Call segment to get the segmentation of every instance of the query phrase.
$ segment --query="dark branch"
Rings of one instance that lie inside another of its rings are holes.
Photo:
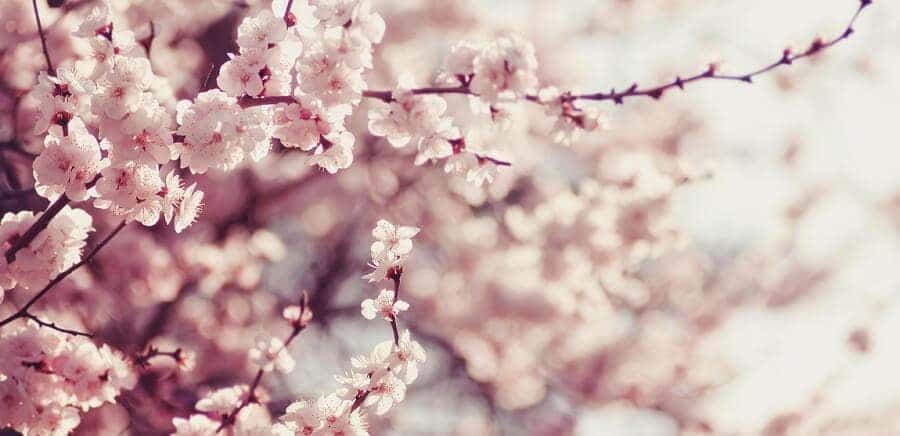
[[[47,66],[47,71],[50,76],[55,76],[55,70],[52,63],[48,50],[46,40],[37,5],[37,0],[32,0],[34,14],[36,23],[38,30],[43,52]]]
[[[625,90],[619,91],[611,90],[607,93],[602,92],[586,94],[572,95],[568,99],[573,100],[580,99],[598,101],[610,100],[617,104],[622,104],[627,97],[649,97],[655,99],[659,99],[669,90],[676,88],[683,90],[686,84],[703,80],[719,80],[736,81],[751,84],[756,77],[765,74],[782,66],[791,65],[795,61],[810,57],[836,45],[850,37],[854,32],[854,26],[858,18],[864,9],[872,4],[872,0],[860,0],[860,4],[842,33],[838,36],[828,41],[824,41],[820,38],[815,39],[803,52],[794,53],[789,49],[785,49],[777,60],[756,70],[741,75],[727,75],[717,73],[715,64],[710,64],[706,70],[693,76],[683,77],[678,76],[672,81],[652,88],[641,88],[635,83]],[[529,100],[537,102],[537,97],[529,96]]]
[[[296,24],[296,18],[292,12],[292,8],[293,0],[288,0],[283,18],[287,27],[291,27]]]
[[[92,334],[75,330],[63,328],[58,326],[54,323],[41,320],[36,316],[32,314],[26,312],[21,316],[32,320],[42,327],[46,327],[69,335],[78,336],[82,336],[92,338],[93,336]]]
[[[111,239],[119,233],[126,225],[126,221],[123,221],[109,234],[87,255],[79,262],[73,265],[58,275],[52,280],[40,291],[27,302],[24,306],[8,317],[0,321],[0,328],[19,318],[27,317],[29,313],[28,310],[39,300],[43,297],[59,283],[76,270],[82,266],[90,262],[97,253],[105,246],[109,243]]]
[[[244,108],[267,105],[271,105],[283,103],[289,104],[299,102],[294,96],[273,96],[253,97],[245,96],[238,99],[238,104]]]
[[[687,84],[703,80],[720,80],[737,81],[750,84],[755,78],[785,65],[790,65],[795,61],[810,57],[836,45],[850,37],[854,32],[854,25],[864,9],[872,4],[872,0],[860,0],[860,4],[845,29],[839,36],[827,41],[817,38],[804,51],[795,53],[789,49],[785,49],[780,58],[769,64],[758,69],[744,74],[736,75],[718,74],[714,64],[709,65],[706,70],[691,76],[684,77],[678,76],[670,82],[650,88],[641,88],[636,82],[624,90],[618,91],[612,89],[608,92],[599,92],[583,94],[563,94],[566,101],[582,100],[603,101],[610,100],[617,104],[623,104],[626,98],[635,97],[649,97],[655,99],[659,99],[669,90],[674,88],[683,89]],[[429,87],[413,89],[412,94],[460,94],[475,95],[466,83],[455,87]],[[363,92],[363,97],[377,99],[388,103],[395,100],[391,90],[367,90]],[[536,95],[527,95],[526,100],[536,103],[541,104]]]
[[[40,232],[47,228],[50,222],[71,200],[63,193],[56,201],[52,203],[30,227],[10,247],[5,253],[6,263],[11,263],[15,260],[17,252],[32,242]]]
[[[6,263],[12,263],[15,259],[17,252],[32,242],[38,234],[48,226],[50,222],[71,200],[63,193],[56,201],[49,206],[24,234],[15,241],[5,253]],[[89,188],[94,186],[101,176],[99,174],[85,186]]]

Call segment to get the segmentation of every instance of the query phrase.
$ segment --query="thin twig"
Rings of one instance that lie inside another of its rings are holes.
[[[149,361],[156,357],[168,357],[174,360],[176,364],[181,365],[184,359],[184,350],[180,347],[170,351],[162,351],[155,347],[153,346],[147,348],[144,352],[140,353],[134,357],[135,364],[141,367],[145,367],[149,366]]]
[[[716,64],[710,64],[706,70],[695,75],[684,78],[678,76],[671,82],[651,88],[640,88],[636,83],[622,91],[611,90],[607,93],[600,92],[596,93],[572,95],[568,98],[572,100],[580,99],[598,101],[610,100],[617,104],[622,104],[625,98],[643,96],[658,99],[662,97],[666,91],[674,88],[683,89],[687,83],[703,80],[719,80],[736,81],[751,84],[756,77],[786,65],[790,65],[795,61],[810,57],[838,44],[851,36],[855,31],[853,27],[863,10],[872,4],[872,0],[860,0],[860,4],[842,33],[830,40],[824,41],[820,38],[816,38],[803,52],[795,53],[788,49],[783,50],[780,58],[771,63],[756,70],[743,74],[735,75],[717,74]]]
[[[48,74],[55,77],[55,70],[52,63],[48,50],[46,40],[37,5],[37,0],[32,0],[33,9],[36,22],[39,34],[43,52],[46,61]]]
[[[0,321],[0,328],[19,318],[27,317],[29,309],[39,300],[43,297],[59,283],[76,270],[82,266],[90,262],[97,253],[105,246],[109,243],[111,239],[115,236],[126,226],[127,222],[123,220],[113,231],[109,234],[87,255],[82,260],[65,270],[48,283],[45,287],[29,300],[24,306],[8,317]]]
[[[854,26],[862,11],[872,4],[874,0],[860,0],[860,4],[842,33],[830,40],[824,41],[819,38],[815,39],[806,50],[796,53],[786,48],[779,59],[758,69],[744,74],[730,75],[717,73],[715,64],[711,64],[703,72],[687,77],[676,76],[673,81],[649,88],[642,88],[636,83],[621,91],[613,89],[608,92],[600,92],[580,94],[567,93],[563,95],[563,99],[567,101],[582,100],[601,101],[612,101],[616,104],[623,104],[626,98],[635,97],[648,97],[659,100],[668,90],[675,88],[683,90],[686,84],[703,80],[720,80],[737,81],[750,84],[757,77],[785,65],[790,65],[795,61],[810,57],[836,45],[850,37],[854,32]],[[412,94],[455,94],[476,95],[469,87],[467,83],[458,86],[448,87],[430,87],[411,89]],[[394,101],[393,91],[388,90],[365,90],[362,96],[388,102]],[[536,95],[528,95],[525,100],[539,104],[543,104]]]
[[[265,372],[261,367],[257,372],[248,390],[247,394],[238,406],[229,413],[222,417],[222,421],[216,432],[217,434],[226,428],[234,424],[240,411],[252,403],[257,402],[256,391],[262,381]],[[289,345],[305,328],[308,324],[304,317],[304,313],[308,310],[309,304],[309,298],[307,292],[303,291],[300,301],[300,317],[296,322],[292,322],[292,331],[283,343],[282,350],[286,349]]]
[[[55,323],[41,320],[41,319],[30,313],[26,312],[21,316],[32,320],[42,327],[49,328],[63,333],[75,336],[82,336],[92,338],[93,334],[65,328],[59,327]]]

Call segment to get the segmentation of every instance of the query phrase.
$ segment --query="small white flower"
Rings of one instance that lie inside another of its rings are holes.
[[[224,63],[220,69],[217,79],[218,86],[230,96],[239,97],[243,95],[258,96],[265,90],[262,72],[266,66],[267,56],[267,49],[263,48],[243,50],[241,54],[236,56],[229,53],[230,60]]]
[[[316,149],[314,156],[310,157],[309,161],[309,165],[318,165],[332,175],[341,169],[348,168],[353,160],[352,148],[355,138],[350,132],[343,131],[341,132],[334,132],[320,138],[320,144]]]
[[[257,338],[254,348],[249,351],[249,356],[252,363],[266,372],[274,370],[283,373],[288,373],[294,368],[295,364],[294,360],[286,349],[285,345],[280,339],[264,335]]]
[[[153,76],[150,64],[146,58],[137,57],[115,56],[114,65],[111,71],[101,77],[99,83],[102,87],[98,93],[94,94],[92,101],[92,110],[99,115],[104,115],[116,120],[120,120],[126,115],[137,110],[141,102],[142,93],[150,87]]]
[[[103,209],[110,209],[117,215],[123,215],[130,219],[136,220],[147,226],[155,225],[162,210],[162,200],[158,195],[164,186],[159,174],[158,165],[144,165],[130,161],[122,165],[108,167],[101,172],[102,176],[96,184],[96,189],[99,197],[94,203],[96,207]]]
[[[424,348],[417,342],[411,339],[411,335],[409,330],[404,330],[399,337],[399,345],[395,345],[393,341],[385,341],[377,344],[373,352],[374,358],[385,363],[402,381],[408,384],[413,382],[418,376],[418,364],[426,362],[426,354]]]
[[[394,300],[395,292],[387,289],[382,289],[379,294],[375,299],[366,299],[361,304],[361,313],[367,319],[371,320],[380,315],[385,321],[392,321],[398,316],[400,312],[405,311],[409,309],[409,303],[402,300]]]
[[[474,74],[474,66],[475,58],[479,56],[484,48],[483,45],[467,41],[460,41],[452,46],[449,53],[445,58],[439,80],[446,83],[459,83],[459,77],[466,78]]]
[[[282,312],[282,317],[293,324],[304,325],[313,319],[313,312],[307,307],[302,307],[298,305],[291,305],[284,308]]]
[[[537,61],[533,45],[519,36],[514,35],[497,39],[488,45],[474,60],[474,75],[471,85],[472,91],[487,102],[492,104],[504,100],[512,100],[523,97],[526,93],[534,90],[538,82],[536,75]]]
[[[300,400],[292,403],[287,407],[285,415],[280,418],[285,424],[298,435],[311,435],[322,425],[319,410],[314,402],[309,400]]]
[[[109,0],[105,0],[93,8],[91,12],[79,25],[72,33],[73,36],[88,38],[112,31],[110,27],[112,23],[111,17],[110,4]]]
[[[447,106],[446,102],[442,97],[434,95],[417,95],[408,91],[408,85],[404,83],[405,79],[401,79],[401,85],[393,93],[394,101],[386,104],[381,103],[369,113],[369,130],[373,135],[385,137],[391,145],[398,148],[403,147],[411,142],[418,148],[423,140],[427,137],[437,135],[441,136],[449,132],[452,127],[451,119],[443,116]]]
[[[394,226],[390,221],[382,219],[377,222],[372,234],[376,241],[371,245],[370,250],[374,258],[376,254],[384,252],[390,252],[399,257],[407,255],[412,249],[412,238],[419,233],[420,229],[416,227],[406,226]]]

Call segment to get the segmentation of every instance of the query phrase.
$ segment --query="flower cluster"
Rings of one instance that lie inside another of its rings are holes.
[[[409,330],[399,333],[397,329],[397,315],[409,308],[409,304],[396,298],[402,272],[402,262],[412,250],[412,238],[419,229],[403,226],[397,227],[386,220],[380,220],[373,231],[376,239],[371,248],[373,254],[392,257],[395,269],[392,276],[396,286],[394,291],[383,290],[376,299],[363,301],[363,314],[371,320],[378,313],[390,322],[395,335],[394,339],[378,343],[370,354],[353,357],[351,363],[352,369],[347,375],[335,377],[341,385],[336,392],[322,396],[315,400],[301,399],[288,406],[285,413],[278,422],[273,423],[256,391],[263,376],[272,371],[287,373],[293,370],[295,363],[286,347],[313,318],[305,292],[300,304],[284,307],[282,317],[291,323],[292,333],[285,341],[266,335],[257,337],[255,346],[247,353],[251,362],[258,370],[256,378],[251,386],[239,385],[210,392],[195,404],[195,409],[200,412],[187,417],[173,419],[176,435],[212,434],[227,428],[230,434],[303,435],[368,435],[367,423],[364,411],[370,409],[381,416],[405,398],[406,386],[418,378],[418,365],[426,360],[424,348],[412,339]]]
[[[70,336],[48,329],[41,328],[32,321],[13,330],[6,330],[0,337],[0,416],[0,426],[14,428],[25,434],[67,434],[80,424],[79,413],[99,407],[105,403],[114,403],[121,392],[133,388],[137,380],[131,365],[122,356],[105,345],[99,347],[84,337]]]
[[[7,263],[5,256],[0,256],[0,303],[3,299],[3,291],[18,287],[28,290],[35,290],[44,286],[58,274],[81,260],[81,253],[88,235],[93,229],[91,216],[84,211],[65,206],[39,235],[26,246],[17,252],[14,261]],[[5,214],[0,221],[0,252],[5,253],[15,241],[19,240],[39,218],[41,214],[36,215],[29,211]]]
[[[395,338],[376,345],[371,353],[351,358],[352,370],[345,375],[336,377],[341,386],[335,393],[321,397],[314,401],[303,399],[290,404],[281,420],[289,429],[297,434],[317,434],[327,435],[342,434],[362,436],[368,434],[362,409],[372,409],[377,415],[383,415],[405,398],[407,386],[418,378],[418,365],[427,359],[422,345],[412,339],[409,330],[397,333],[397,315],[409,308],[409,304],[397,298],[403,261],[413,248],[411,238],[420,231],[415,227],[395,226],[387,220],[379,220],[373,232],[376,239],[371,248],[373,258],[392,258],[393,272],[392,277],[396,284],[394,291],[382,290],[375,300],[367,299],[362,304],[362,315],[369,320],[378,315],[391,322]]]
[[[370,247],[371,265],[375,270],[363,277],[371,282],[375,282],[387,279],[392,272],[402,268],[403,262],[412,249],[412,238],[419,233],[420,229],[408,226],[396,226],[386,220],[379,220],[371,233],[376,240]]]
[[[168,224],[174,221],[176,231],[180,232],[193,222],[199,212],[203,193],[192,186],[185,189],[178,175],[170,172],[164,183],[160,174],[162,166],[179,156],[172,137],[173,116],[163,82],[153,74],[147,55],[130,31],[114,31],[109,2],[98,5],[72,34],[90,43],[92,55],[82,63],[57,69],[55,77],[42,72],[31,95],[39,104],[35,117],[34,133],[46,133],[43,150],[34,162],[33,169],[37,192],[52,201],[63,194],[70,200],[79,201],[96,196],[94,205],[148,226],[155,224],[162,216]],[[91,125],[99,132],[99,141],[92,133]]]
[[[272,10],[263,10],[255,16],[246,18],[239,26],[237,41],[239,49],[221,68],[217,81],[220,90],[203,91],[196,99],[179,103],[177,134],[185,138],[174,146],[175,155],[181,158],[182,166],[201,174],[211,167],[229,171],[249,157],[257,161],[267,154],[273,137],[286,147],[313,152],[309,162],[333,173],[352,164],[355,138],[343,125],[361,99],[365,84],[361,74],[372,67],[372,45],[381,41],[385,24],[379,15],[371,11],[367,0],[297,3],[284,19],[275,15],[284,12],[285,2],[274,2]],[[284,97],[292,94],[295,101],[274,105],[256,105],[254,101],[270,96]]]

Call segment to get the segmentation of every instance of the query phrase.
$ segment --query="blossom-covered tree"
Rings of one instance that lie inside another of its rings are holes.
[[[728,368],[711,368],[698,343],[730,308],[749,300],[752,266],[784,252],[744,253],[713,269],[692,249],[673,212],[679,191],[715,175],[678,143],[693,129],[690,111],[649,105],[614,121],[602,104],[660,100],[665,94],[715,81],[751,83],[847,41],[871,0],[856,1],[843,31],[782,52],[755,69],[736,73],[714,62],[657,84],[579,91],[568,76],[586,63],[543,61],[553,55],[538,33],[503,31],[478,19],[479,2],[340,0],[213,1],[0,0],[0,105],[0,215],[0,427],[23,434],[328,435],[387,434],[399,409],[460,399],[438,434],[570,434],[574,427],[555,399],[592,404],[630,403],[670,414],[685,434],[717,434],[691,402],[727,376]],[[774,273],[773,299],[787,299],[819,284],[828,273],[799,266]],[[502,424],[522,413],[537,425]],[[435,389],[442,395],[418,396],[417,390]],[[794,219],[810,205],[792,208]]]

